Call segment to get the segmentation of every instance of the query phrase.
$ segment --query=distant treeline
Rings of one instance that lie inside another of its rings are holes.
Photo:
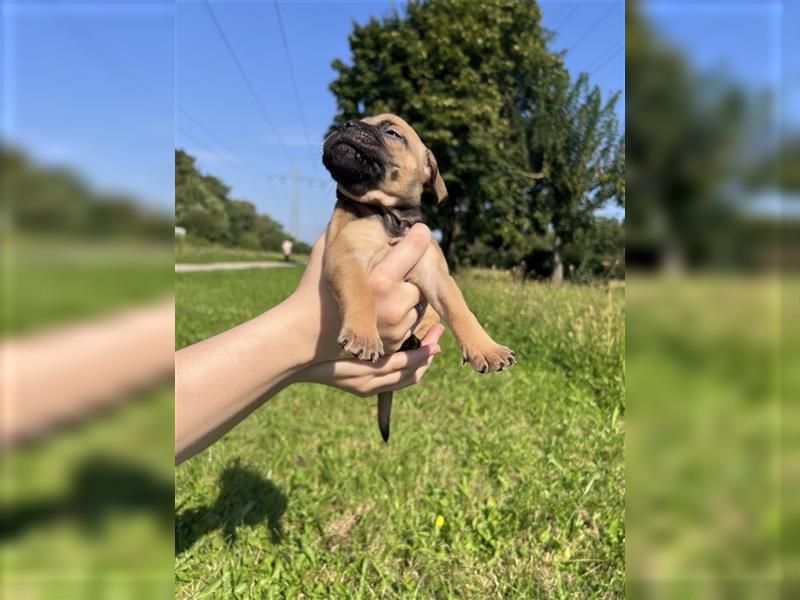
[[[186,229],[189,236],[193,238],[253,250],[279,251],[282,241],[289,239],[294,242],[293,252],[302,254],[310,252],[310,246],[285,231],[281,224],[265,214],[259,214],[253,204],[246,200],[229,198],[230,188],[217,177],[199,172],[195,164],[195,158],[180,148],[175,151],[175,208],[176,224]]]
[[[100,193],[93,190],[75,174],[65,168],[43,167],[34,163],[20,150],[3,145],[0,149],[0,179],[3,183],[0,204],[9,209],[2,217],[10,222],[0,223],[0,230],[53,235],[86,239],[125,238],[168,241],[173,235],[173,223],[170,217],[149,210],[129,197],[119,194]]]

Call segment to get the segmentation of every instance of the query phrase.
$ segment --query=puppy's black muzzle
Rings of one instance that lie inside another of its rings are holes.
[[[323,149],[323,164],[337,182],[358,194],[362,194],[375,187],[383,177],[388,155],[378,128],[359,121],[347,121],[340,126],[339,130],[330,135],[326,140]]]

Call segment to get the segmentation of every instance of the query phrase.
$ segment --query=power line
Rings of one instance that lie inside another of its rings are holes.
[[[569,49],[569,51],[573,51],[601,24],[603,20],[609,16],[614,9],[616,9],[619,4],[615,2],[589,29],[584,32],[579,38]]]
[[[271,173],[264,171],[241,159],[241,157],[226,146],[209,130],[198,121],[194,121],[196,125],[221,145],[227,151],[235,157],[239,162],[229,161],[241,167],[247,167],[270,182],[274,182],[283,183],[294,180],[311,185],[325,186],[329,185],[331,181],[320,177],[306,176],[299,173],[283,173],[277,172]],[[212,154],[215,152],[212,149],[198,138],[178,125],[177,131],[184,137],[198,145],[200,148]],[[186,116],[188,116],[183,109],[177,108]]]
[[[566,5],[570,3],[564,2],[555,15],[554,13],[553,19],[560,19],[560,18],[565,12],[569,10],[569,6]]]
[[[624,47],[624,43],[619,43],[613,45],[601,54],[597,56],[587,69],[587,71],[591,72],[601,63],[610,56],[616,56]]]
[[[312,147],[309,134],[303,105],[293,65],[279,7],[277,0],[273,0],[273,2],[279,29],[292,83],[298,110],[306,142],[310,148]],[[312,158],[312,166],[316,166]]]
[[[287,148],[280,137],[275,127],[257,93],[254,86],[245,71],[217,18],[207,0],[204,0],[204,4],[215,25],[217,30],[223,41],[240,74],[244,80],[264,119],[272,133],[276,141],[290,162],[294,162]]]
[[[283,182],[296,180],[304,183],[322,185],[328,185],[332,181],[319,177],[302,175],[298,173],[265,173],[265,175],[269,181],[278,181]]]
[[[214,152],[205,144],[199,140],[199,139],[180,127],[177,127],[177,131],[184,137],[198,145],[202,149],[210,153]]]
[[[307,176],[303,175],[298,172],[294,173],[283,173],[279,172],[271,173],[252,167],[256,172],[256,174],[260,175],[270,182],[285,183],[289,181],[295,181],[305,183],[311,185],[326,186],[332,182],[321,177]],[[210,154],[215,154],[212,149],[198,138],[178,125],[177,131],[183,136]],[[238,166],[243,166],[242,164],[234,162]],[[249,166],[245,162],[244,166]],[[236,156],[237,160],[240,157]]]
[[[569,18],[577,9],[581,4],[577,2],[570,7],[557,24],[553,26],[553,30],[558,30],[562,25],[566,23]]]
[[[244,166],[252,170],[263,174],[263,171],[254,165],[245,160],[224,142],[218,136],[195,117],[190,114],[184,109],[178,105],[177,109],[181,114],[212,139],[224,150],[237,159],[242,167]]]
[[[614,53],[609,56],[594,68],[589,74],[594,74],[600,70],[604,67],[624,49],[624,46],[617,49]]]

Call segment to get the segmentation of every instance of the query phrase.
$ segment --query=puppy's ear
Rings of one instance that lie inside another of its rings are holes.
[[[435,157],[430,149],[426,149],[426,154],[427,166],[430,170],[430,176],[425,185],[425,190],[433,199],[436,203],[440,203],[447,198],[448,194],[445,184],[438,170],[438,164]]]

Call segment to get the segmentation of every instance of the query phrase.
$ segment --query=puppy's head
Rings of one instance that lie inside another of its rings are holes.
[[[358,121],[347,121],[325,140],[323,152],[323,163],[337,183],[340,191],[348,197],[356,201],[390,208],[419,206],[424,199],[439,202],[446,198],[447,191],[435,158],[416,133],[403,119],[391,114],[383,114]]]

